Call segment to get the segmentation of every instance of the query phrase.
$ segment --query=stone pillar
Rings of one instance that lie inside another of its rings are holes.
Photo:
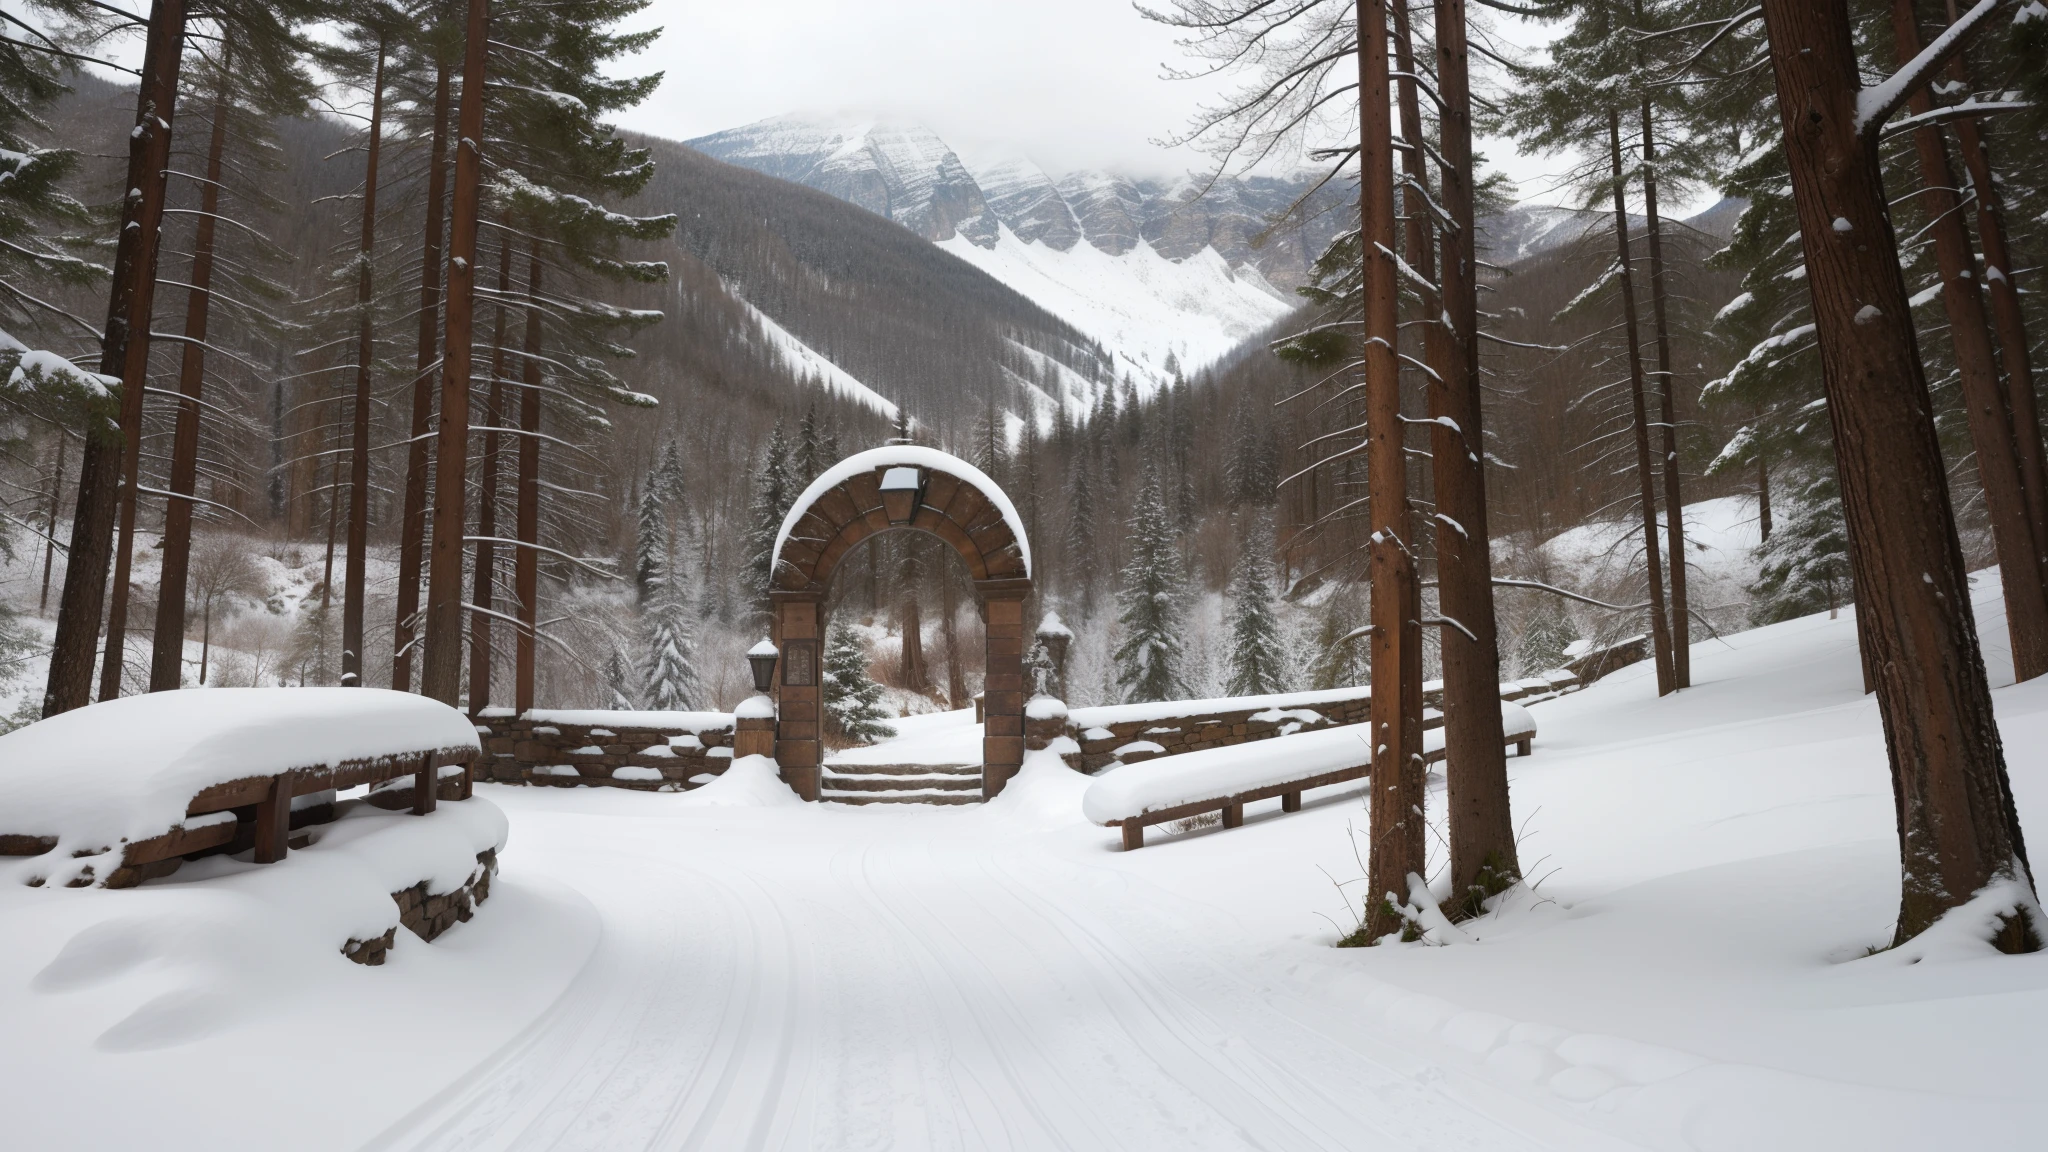
[[[1068,649],[1073,637],[1072,631],[1065,625],[1056,612],[1048,611],[1037,629],[1036,638],[1045,648],[1052,665],[1052,679],[1046,690],[1051,695],[1064,701],[1067,694],[1067,663]]]
[[[1048,696],[1037,696],[1027,703],[1024,723],[1026,751],[1042,751],[1048,749],[1054,741],[1065,735],[1068,716],[1067,708],[1061,700]]]
[[[770,697],[758,694],[743,701],[735,711],[735,722],[733,752],[735,759],[755,755],[773,758],[776,753],[776,705]]]
[[[976,582],[983,600],[986,625],[985,706],[983,753],[983,798],[994,799],[1021,765],[1024,750],[1023,603],[1032,590],[1028,579],[995,579]]]
[[[777,713],[773,754],[783,779],[807,802],[819,799],[821,764],[821,735],[822,597],[819,593],[771,593],[776,623],[776,640],[781,652],[775,683]]]

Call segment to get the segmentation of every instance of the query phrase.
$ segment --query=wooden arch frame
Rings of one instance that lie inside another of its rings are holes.
[[[774,687],[778,708],[774,753],[784,779],[805,801],[818,801],[822,782],[821,693],[824,602],[838,565],[854,547],[872,535],[900,528],[939,536],[960,555],[972,575],[985,627],[983,796],[994,798],[1020,767],[1023,754],[1023,605],[1032,591],[1029,546],[1009,514],[1010,502],[987,476],[960,459],[922,446],[892,446],[856,454],[831,469],[796,502],[777,547],[771,593],[773,639],[781,651]]]

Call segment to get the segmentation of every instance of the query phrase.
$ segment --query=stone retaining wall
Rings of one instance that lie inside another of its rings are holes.
[[[478,732],[485,748],[475,778],[503,783],[567,786],[605,786],[651,791],[680,791],[695,788],[722,774],[732,761],[733,719],[730,713],[537,710],[515,716],[510,709],[487,709],[478,718]]]
[[[400,925],[430,943],[454,925],[472,919],[475,907],[488,899],[490,879],[497,869],[496,851],[488,849],[476,855],[477,867],[464,885],[445,893],[429,894],[425,880],[390,895],[400,910]],[[351,961],[368,966],[382,965],[396,938],[396,927],[370,940],[350,939],[341,951]]]

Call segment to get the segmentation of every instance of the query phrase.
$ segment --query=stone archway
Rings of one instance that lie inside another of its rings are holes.
[[[984,474],[958,457],[916,445],[893,445],[856,454],[827,469],[795,502],[777,537],[771,593],[774,640],[782,653],[775,679],[778,713],[775,752],[784,779],[804,800],[818,800],[821,778],[823,604],[836,568],[853,547],[873,534],[896,529],[920,530],[943,538],[964,560],[972,575],[986,629],[982,795],[992,799],[1020,767],[1023,754],[1023,602],[1032,592],[1030,548],[1010,499]]]

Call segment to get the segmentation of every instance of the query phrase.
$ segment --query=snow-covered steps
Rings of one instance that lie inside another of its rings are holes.
[[[981,765],[887,764],[828,764],[824,767],[820,800],[848,804],[892,803],[969,804],[982,802]]]

